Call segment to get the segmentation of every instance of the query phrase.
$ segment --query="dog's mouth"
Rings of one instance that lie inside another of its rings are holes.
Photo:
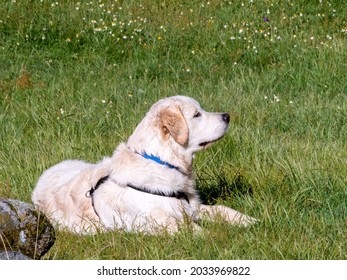
[[[199,144],[200,147],[202,147],[202,149],[206,149],[212,145],[212,144],[221,139],[224,135],[216,139],[210,141],[206,141]]]

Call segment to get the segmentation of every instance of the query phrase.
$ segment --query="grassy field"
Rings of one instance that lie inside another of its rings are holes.
[[[40,174],[47,168],[65,159],[83,159],[94,163],[111,154],[119,142],[125,141],[152,103],[163,97],[178,94],[194,97],[207,111],[228,111],[231,115],[231,127],[225,138],[205,152],[196,155],[195,165],[199,189],[204,200],[210,203],[222,203],[259,219],[259,224],[248,228],[231,227],[219,222],[206,225],[203,236],[195,236],[187,230],[173,236],[148,236],[118,232],[82,237],[57,231],[57,240],[45,259],[347,259],[347,6],[341,1],[277,1],[273,0],[245,1],[163,1],[153,0],[131,1],[92,0],[88,1],[18,1],[3,0],[0,7],[0,196],[31,202],[31,193]]]

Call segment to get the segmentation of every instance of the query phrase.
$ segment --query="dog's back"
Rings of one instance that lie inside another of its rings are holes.
[[[91,170],[95,169],[95,165],[81,161],[73,160],[66,160],[46,170],[39,179],[37,185],[32,194],[32,201],[38,209],[50,218],[51,221],[58,223],[61,228],[66,228],[75,232],[88,231],[94,231],[94,224],[98,222],[98,217],[95,213],[91,203],[91,200],[84,195],[90,190],[90,182]]]

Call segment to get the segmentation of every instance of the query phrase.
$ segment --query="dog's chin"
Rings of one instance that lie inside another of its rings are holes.
[[[212,141],[210,142],[206,142],[202,143],[199,145],[201,148],[201,150],[204,150],[208,148],[213,145],[213,143],[216,141]]]
[[[222,136],[216,139],[208,141],[203,142],[198,145],[200,146],[202,150],[206,149],[211,146],[216,142],[221,139],[224,135],[222,135]]]

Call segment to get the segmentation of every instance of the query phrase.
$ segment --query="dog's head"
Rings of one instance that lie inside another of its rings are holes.
[[[214,113],[204,111],[194,99],[184,96],[173,96],[159,101],[151,107],[149,111],[130,137],[127,144],[129,148],[139,153],[145,152],[159,157],[166,161],[170,162],[183,159],[191,163],[192,156],[195,152],[206,148],[219,139],[224,136],[228,128],[229,120],[229,114],[225,113]]]

